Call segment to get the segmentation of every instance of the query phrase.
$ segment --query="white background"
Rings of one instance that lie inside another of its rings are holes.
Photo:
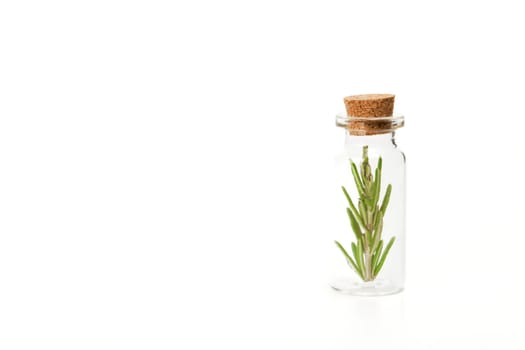
[[[525,349],[524,227],[523,138],[525,65],[523,12],[518,1],[317,1],[1,1],[0,7],[0,349],[466,349]],[[328,288],[322,246],[331,242],[330,219],[336,210],[331,202],[333,159],[343,145],[344,133],[335,127],[334,114],[343,110],[343,96],[371,92],[397,94],[396,111],[406,116],[406,127],[398,134],[398,143],[408,156],[408,280],[404,294],[372,299],[340,296]]]

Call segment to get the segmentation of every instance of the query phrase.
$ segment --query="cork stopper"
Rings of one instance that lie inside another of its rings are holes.
[[[381,117],[391,117],[393,114],[395,95],[389,94],[365,94],[363,95],[348,96],[344,98],[345,107],[349,118],[348,128],[351,135],[372,135],[390,132],[392,128],[392,122]],[[350,121],[355,117],[357,121]],[[377,117],[379,120],[372,120]],[[360,119],[365,117],[367,120]]]

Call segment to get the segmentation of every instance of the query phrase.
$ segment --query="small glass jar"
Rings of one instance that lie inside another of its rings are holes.
[[[331,286],[335,290],[355,295],[369,296],[394,294],[404,290],[405,274],[405,156],[397,146],[395,140],[395,130],[405,125],[403,116],[378,117],[354,117],[341,114],[336,117],[336,125],[343,128],[345,132],[345,144],[343,153],[336,159],[337,199],[338,217],[333,237],[335,244],[331,252]]]

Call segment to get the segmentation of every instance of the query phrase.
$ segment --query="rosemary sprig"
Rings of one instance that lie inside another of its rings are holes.
[[[348,202],[347,212],[352,230],[356,238],[356,242],[351,243],[352,258],[340,242],[334,242],[343,254],[348,264],[359,276],[363,281],[373,281],[380,272],[395,241],[395,237],[391,238],[385,246],[382,238],[383,222],[386,210],[389,204],[392,188],[391,184],[388,185],[380,205],[379,201],[381,185],[382,161],[381,156],[373,173],[370,165],[368,155],[368,146],[363,146],[362,159],[359,169],[355,163],[351,161],[351,170],[359,196],[356,207],[344,185],[342,190]]]

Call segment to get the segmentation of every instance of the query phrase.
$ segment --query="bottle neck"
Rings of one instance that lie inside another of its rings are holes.
[[[374,135],[367,135],[363,136],[351,135],[348,130],[345,133],[345,147],[366,145],[380,147],[386,147],[395,148],[398,146],[395,142],[395,132],[386,133]]]

